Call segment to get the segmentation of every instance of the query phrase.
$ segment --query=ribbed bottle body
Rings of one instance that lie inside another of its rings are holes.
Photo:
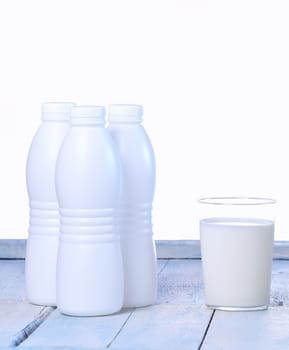
[[[93,125],[89,124],[73,125],[64,143],[58,158],[56,173],[56,186],[58,199],[60,207],[60,244],[58,257],[57,286],[57,304],[61,312],[69,315],[80,316],[93,316],[109,314],[119,311],[123,304],[123,269],[119,236],[116,231],[116,208],[119,202],[120,186],[120,164],[116,149],[111,137],[103,125]],[[82,120],[83,123],[88,121]]]
[[[117,146],[120,153],[122,169],[122,187],[120,204],[117,213],[117,219],[118,231],[120,235],[124,269],[124,279],[125,283],[124,296],[124,307],[139,307],[152,304],[156,301],[157,283],[155,242],[153,238],[152,223],[152,205],[155,187],[155,161],[153,149],[148,136],[143,127],[138,122],[130,123],[126,118],[123,123],[114,121],[110,123],[108,128]]]
[[[27,298],[32,303],[40,305],[56,305],[56,269],[59,234],[59,215],[58,206],[55,188],[55,168],[59,150],[66,135],[69,129],[69,124],[67,120],[54,120],[50,121],[44,121],[38,130],[32,142],[27,159],[26,174],[27,189],[30,201],[30,212],[29,233],[27,243],[25,267],[25,278]]]

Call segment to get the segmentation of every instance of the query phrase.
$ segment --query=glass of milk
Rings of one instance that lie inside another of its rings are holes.
[[[211,308],[232,311],[263,310],[268,308],[270,299],[271,270],[274,233],[274,208],[275,200],[268,198],[246,197],[214,197],[199,199],[200,219],[200,230],[202,263],[205,291],[206,305]]]

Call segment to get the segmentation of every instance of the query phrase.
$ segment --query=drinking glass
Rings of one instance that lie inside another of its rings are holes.
[[[211,308],[234,311],[247,310],[263,310],[268,308],[270,297],[270,292],[272,261],[272,255],[274,235],[274,208],[276,201],[270,198],[248,197],[212,197],[199,199],[200,219],[200,231],[202,262],[206,305]]]

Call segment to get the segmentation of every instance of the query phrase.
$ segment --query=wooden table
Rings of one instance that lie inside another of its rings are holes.
[[[268,311],[246,312],[226,312],[210,310],[204,305],[203,286],[200,259],[158,259],[158,266],[159,285],[157,302],[154,306],[136,309],[125,309],[114,315],[102,317],[70,317],[60,314],[56,308],[35,306],[30,304],[25,300],[24,279],[24,260],[0,260],[0,348],[15,346],[28,349],[79,349],[122,349],[141,350],[158,349],[175,350],[198,349],[259,350],[274,349],[278,350],[289,349],[289,260],[274,260],[273,265],[271,305]]]

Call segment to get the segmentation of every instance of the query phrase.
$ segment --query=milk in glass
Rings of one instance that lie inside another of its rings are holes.
[[[200,224],[202,263],[205,288],[206,305],[226,309],[266,309],[269,303],[270,293],[272,251],[274,231],[274,221],[255,218],[212,218],[201,219]]]

